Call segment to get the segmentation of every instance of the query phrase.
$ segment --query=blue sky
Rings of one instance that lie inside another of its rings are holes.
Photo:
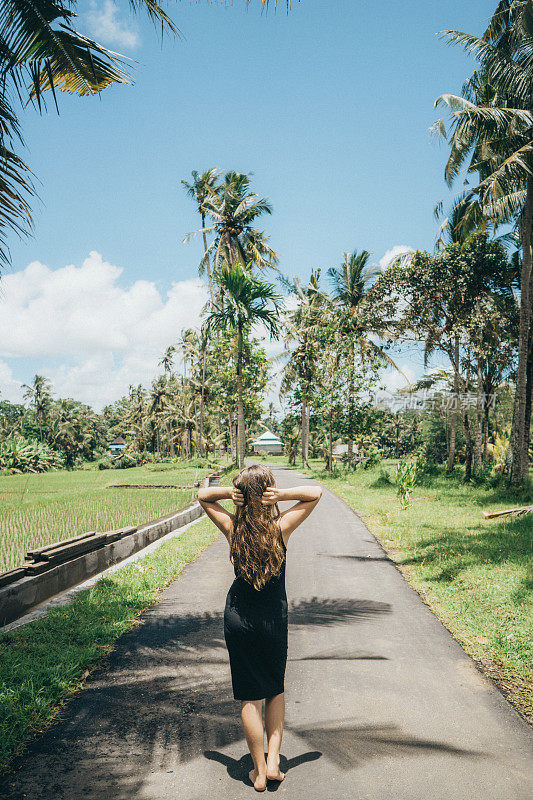
[[[79,1],[79,30],[135,60],[134,86],[115,86],[94,98],[61,97],[59,117],[51,101],[43,116],[30,108],[22,114],[27,160],[39,179],[35,235],[30,240],[11,239],[13,266],[4,279],[4,336],[0,336],[0,392],[15,399],[19,381],[27,381],[35,371],[51,375],[58,394],[73,394],[98,407],[153,373],[155,352],[184,325],[193,324],[201,306],[201,294],[195,281],[202,242],[181,243],[186,233],[199,225],[193,207],[179,183],[194,169],[221,168],[253,173],[255,191],[270,198],[275,213],[263,223],[280,258],[282,271],[305,279],[313,268],[340,263],[344,250],[369,249],[377,262],[396,244],[432,249],[437,225],[433,217],[433,205],[448,194],[442,178],[446,149],[429,136],[428,128],[439,115],[432,106],[440,92],[458,92],[474,63],[435,35],[446,27],[480,33],[496,4],[481,1],[435,4],[414,0],[406,3],[302,0],[287,15],[282,7],[261,14],[259,0],[250,3],[171,2],[167,8],[183,34],[183,39],[161,38],[143,14],[132,18],[125,0],[116,6],[109,0]],[[144,321],[143,337],[152,332],[152,342],[128,337],[138,313]],[[13,332],[18,320],[28,326],[19,345]],[[98,274],[91,303],[91,276]],[[45,330],[31,326],[40,317]],[[421,372],[413,357],[413,374]],[[70,315],[70,327],[61,323]]]

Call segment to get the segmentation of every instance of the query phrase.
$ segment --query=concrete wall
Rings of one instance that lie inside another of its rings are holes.
[[[48,567],[43,563],[44,570],[38,574],[27,574],[15,581],[4,586],[0,586],[0,627],[17,619],[39,604],[97,574],[113,564],[119,562],[170,532],[185,525],[201,516],[204,512],[198,502],[194,501],[184,508],[135,529],[130,528],[109,532],[110,542],[70,560]],[[220,475],[216,473],[203,480],[202,485],[217,485]]]

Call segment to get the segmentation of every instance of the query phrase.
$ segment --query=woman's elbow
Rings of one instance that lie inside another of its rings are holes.
[[[318,486],[316,488],[317,493],[316,496],[316,500],[319,501],[322,495],[322,487]]]
[[[197,492],[197,495],[196,495],[198,502],[202,503],[205,499],[205,491],[204,487],[200,487]]]

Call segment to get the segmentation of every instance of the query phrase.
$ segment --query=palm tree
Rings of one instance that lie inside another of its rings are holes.
[[[39,425],[40,437],[41,443],[43,440],[43,433],[42,428],[47,416],[51,401],[51,386],[50,382],[46,377],[39,375],[35,375],[31,384],[23,384],[24,393],[23,398],[29,401],[29,404],[33,407],[36,419]]]
[[[163,356],[159,362],[159,366],[163,366],[166,375],[169,377],[171,373],[173,364],[173,357],[176,351],[176,347],[172,345],[167,347],[165,351]]]
[[[219,170],[215,168],[211,168],[200,175],[196,170],[192,170],[192,182],[190,183],[184,180],[180,181],[185,187],[188,195],[197,203],[198,213],[200,214],[204,248],[204,255],[200,262],[199,271],[201,276],[207,271],[210,296],[212,305],[214,302],[214,293],[207,239],[206,226],[206,212],[207,214],[206,202],[217,190],[217,181],[220,174]]]
[[[153,381],[150,396],[151,402],[149,412],[155,423],[158,447],[159,452],[161,448],[160,423],[162,422],[165,428],[170,454],[173,459],[175,455],[173,439],[167,413],[173,410],[170,401],[169,387],[168,382],[164,376],[160,376],[159,378]]]
[[[140,383],[136,388],[130,386],[130,401],[127,414],[124,421],[129,426],[126,432],[132,435],[134,443],[135,449],[141,450],[144,445],[144,430],[147,413],[146,404],[146,392]]]
[[[274,268],[279,260],[277,254],[268,244],[268,238],[264,232],[254,227],[255,222],[262,214],[272,214],[271,204],[250,190],[250,175],[229,171],[224,176],[222,184],[215,189],[209,190],[209,195],[204,203],[205,213],[213,220],[212,224],[201,229],[202,233],[215,232],[215,238],[208,248],[209,253],[213,252],[214,269],[218,270],[224,262],[233,268],[237,263],[255,265],[260,269]],[[198,230],[186,236],[186,242]]]
[[[276,410],[273,402],[269,402],[267,410],[267,417],[269,421],[269,427],[272,432],[276,426]]]
[[[322,322],[322,313],[328,298],[320,291],[320,269],[311,271],[309,283],[304,287],[296,276],[292,281],[285,277],[280,278],[283,286],[296,296],[297,306],[284,315],[286,333],[284,341],[285,349],[275,360],[288,359],[283,371],[283,379],[280,391],[284,394],[294,386],[295,380],[299,383],[301,394],[301,443],[302,463],[305,469],[308,465],[310,410],[310,401],[313,382],[316,377],[316,334]]]
[[[230,329],[234,331],[236,338],[236,351],[235,355],[237,390],[237,463],[239,470],[244,466],[245,444],[245,425],[243,401],[243,377],[242,373],[245,345],[245,337],[254,325],[263,324],[272,338],[277,338],[279,334],[278,322],[280,297],[272,284],[264,282],[252,275],[252,264],[245,266],[238,263],[222,268],[219,274],[220,285],[225,294],[226,300],[224,307],[214,308],[203,324],[202,329],[209,336],[213,331]]]
[[[187,365],[194,362],[198,348],[198,334],[193,328],[181,329],[180,339],[178,345],[178,349],[183,359],[184,371],[184,378],[187,378]]]
[[[533,47],[533,19],[530,2],[523,0],[502,0],[482,38],[458,31],[445,31],[449,43],[460,45],[479,60],[484,78],[493,88],[492,96],[472,96],[472,83],[467,82],[462,96],[446,94],[437,98],[436,105],[445,104],[451,111],[451,124],[448,131],[442,119],[434,127],[451,144],[451,152],[445,170],[445,177],[449,185],[453,183],[464,164],[469,173],[479,173],[479,183],[473,189],[484,214],[493,224],[514,222],[520,234],[522,253],[518,362],[511,437],[510,484],[522,484],[528,473],[528,450],[529,432],[526,428],[527,404],[527,372],[531,303],[533,195],[533,95],[531,91]]]
[[[82,96],[97,94],[108,86],[116,83],[132,84],[121,56],[79,33],[73,26],[75,0],[3,0],[0,7],[0,265],[8,265],[10,261],[6,235],[10,229],[20,235],[29,235],[33,228],[33,220],[29,203],[35,192],[31,169],[15,152],[14,147],[25,144],[15,106],[16,101],[26,106],[31,102],[41,113],[45,106],[44,95],[51,90],[57,111],[57,89]],[[166,30],[178,35],[178,30],[161,6],[159,0],[131,0],[129,5],[134,13],[144,8],[154,24],[161,25],[161,31]]]
[[[358,314],[361,305],[379,269],[368,265],[371,255],[366,249],[359,252],[355,250],[351,253],[345,252],[342,265],[328,268],[327,275],[332,279],[334,300],[342,312],[339,319],[339,326],[347,341],[348,347],[348,460],[353,459],[354,379],[355,346],[358,341],[363,351],[369,351],[396,369],[409,382],[405,375],[388,354],[368,337],[369,330]]]

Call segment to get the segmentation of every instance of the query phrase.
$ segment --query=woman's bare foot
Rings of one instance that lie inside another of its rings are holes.
[[[276,761],[267,761],[267,769],[266,776],[268,780],[273,780],[281,782],[285,778],[285,773],[281,772],[279,768],[279,764],[280,760],[279,755],[276,757]]]
[[[266,775],[257,775],[255,768],[249,771],[249,777],[256,791],[264,791],[266,788],[266,779],[267,781]]]

